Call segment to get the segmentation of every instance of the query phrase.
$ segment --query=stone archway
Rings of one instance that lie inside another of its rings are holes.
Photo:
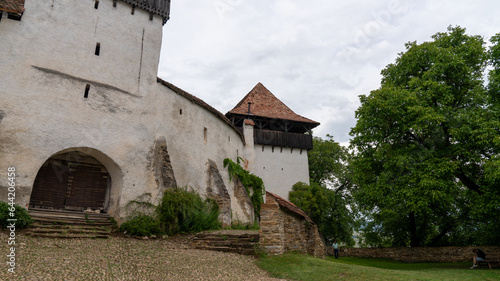
[[[110,174],[104,165],[98,160],[92,156],[81,151],[71,151],[56,154],[49,158],[42,166],[39,170],[35,179],[29,205],[34,208],[64,209],[69,210],[83,210],[88,209],[104,211],[108,209],[111,184],[111,178]]]

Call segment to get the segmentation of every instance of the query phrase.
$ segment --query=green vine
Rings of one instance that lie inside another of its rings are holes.
[[[246,170],[239,164],[240,160],[244,160],[240,157],[237,158],[237,163],[228,158],[224,159],[223,163],[225,168],[227,167],[231,181],[233,176],[236,176],[242,183],[246,190],[249,195],[251,194],[250,198],[253,205],[256,217],[260,217],[260,210],[261,206],[264,202],[263,198],[265,190],[264,184],[262,179]]]

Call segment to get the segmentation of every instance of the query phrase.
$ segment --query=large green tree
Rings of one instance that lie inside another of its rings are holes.
[[[335,239],[350,245],[354,243],[352,236],[354,219],[352,210],[348,207],[352,204],[352,199],[350,195],[350,187],[351,183],[347,167],[349,156],[348,150],[333,140],[333,136],[327,135],[326,140],[319,137],[313,137],[313,150],[308,152],[309,162],[310,185],[300,182],[294,185],[289,195],[290,201],[306,212],[317,225],[320,232],[328,243]]]
[[[499,59],[498,36],[493,38],[493,46],[488,53],[483,37],[467,35],[464,28],[450,26],[447,31],[433,36],[432,41],[419,44],[412,42],[406,44],[406,51],[400,54],[394,63],[387,66],[382,72],[381,87],[370,94],[360,96],[361,105],[356,112],[357,124],[351,131],[351,146],[357,153],[352,164],[356,186],[354,195],[369,222],[370,229],[377,229],[382,236],[392,238],[392,246],[416,246],[475,243],[500,243],[499,132],[498,108],[499,104]],[[490,73],[489,86],[485,87],[484,73],[488,63],[492,63],[495,70]]]

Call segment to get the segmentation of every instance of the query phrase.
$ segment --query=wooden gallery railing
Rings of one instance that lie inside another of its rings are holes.
[[[289,133],[277,131],[266,130],[254,129],[254,143],[257,144],[275,146],[296,148],[305,149],[309,150],[313,148],[313,144],[312,135],[307,134]]]

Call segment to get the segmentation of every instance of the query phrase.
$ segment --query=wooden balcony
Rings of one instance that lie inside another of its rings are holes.
[[[254,129],[254,143],[257,144],[274,146],[287,147],[297,148],[311,150],[313,147],[313,140],[312,135],[308,134],[289,133],[277,131]]]

